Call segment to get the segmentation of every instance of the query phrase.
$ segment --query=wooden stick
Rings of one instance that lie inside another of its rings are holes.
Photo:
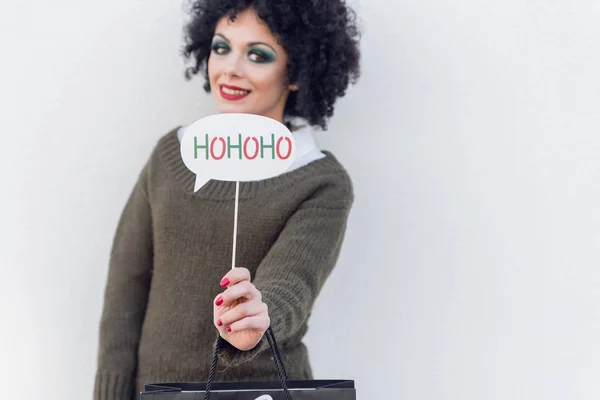
[[[239,181],[236,181],[235,205],[234,218],[233,240],[232,261],[232,269],[235,268],[236,252],[237,233],[238,217],[239,192]]]

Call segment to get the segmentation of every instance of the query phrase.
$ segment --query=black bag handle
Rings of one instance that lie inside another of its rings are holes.
[[[284,392],[286,400],[292,400],[287,385],[288,376],[273,332],[270,326],[265,333],[266,338],[273,354],[273,358],[277,373]],[[216,374],[216,369],[218,362],[218,352],[223,346],[225,341],[219,334],[213,353],[213,357],[210,368],[209,375],[206,385],[204,400],[210,400],[211,388]]]

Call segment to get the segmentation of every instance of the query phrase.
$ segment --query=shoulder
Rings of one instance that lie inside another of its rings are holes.
[[[182,125],[179,125],[172,128],[165,133],[159,136],[155,144],[155,151],[159,151],[173,147],[173,144],[175,144],[177,148],[179,144],[179,134],[183,132],[186,127]]]
[[[156,137],[154,144],[151,154],[149,158],[149,163],[155,165],[160,162],[174,153],[179,154],[179,144],[177,135],[179,130],[182,126],[176,126],[171,129],[165,133],[161,134],[157,139]]]
[[[335,155],[331,151],[323,150],[324,157],[309,164],[303,168],[308,175],[304,177],[305,183],[312,184],[314,190],[307,201],[308,205],[326,208],[350,208],[354,200],[354,187],[353,182],[349,173],[345,167]]]
[[[173,162],[174,156],[179,156],[179,150],[177,142],[177,132],[180,127],[179,125],[162,134],[155,139],[150,153],[141,172],[140,178],[144,178],[147,187],[152,182],[158,179],[164,178],[165,167],[165,163]]]

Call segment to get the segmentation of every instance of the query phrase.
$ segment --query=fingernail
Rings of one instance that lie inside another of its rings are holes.
[[[223,325],[221,320],[220,319],[217,321],[217,325],[219,326],[222,326]]]
[[[231,326],[228,326],[227,329],[228,332],[232,332]]]
[[[230,284],[230,280],[227,278],[223,278],[220,283],[220,284],[222,287],[226,287]]]
[[[216,305],[219,306],[223,304],[223,300],[222,296],[219,296],[216,301]]]

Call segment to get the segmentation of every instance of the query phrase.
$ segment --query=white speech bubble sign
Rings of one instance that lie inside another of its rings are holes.
[[[255,181],[274,177],[286,171],[292,164],[295,158],[296,148],[292,133],[285,125],[271,118],[252,114],[236,113],[226,113],[205,117],[194,122],[186,128],[180,144],[181,156],[186,167],[196,174],[195,193],[211,179],[227,181]]]

